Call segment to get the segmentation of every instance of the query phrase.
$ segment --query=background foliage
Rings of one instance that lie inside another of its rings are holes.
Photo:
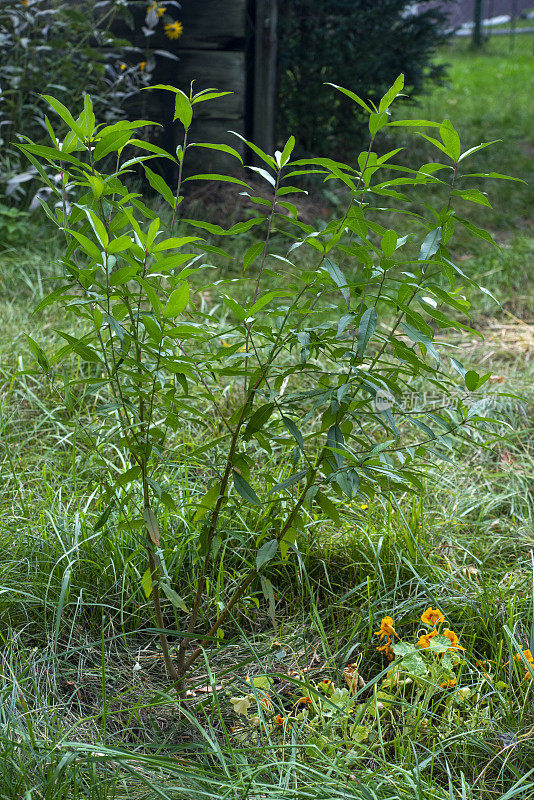
[[[278,123],[281,139],[290,131],[298,131],[297,145],[301,151],[344,155],[357,147],[362,135],[364,117],[342,98],[332,104],[331,92],[324,82],[339,84],[371,99],[378,99],[401,71],[405,74],[407,95],[413,96],[420,92],[427,80],[437,81],[443,78],[445,67],[431,63],[436,47],[447,37],[444,33],[445,15],[441,9],[426,2],[416,4],[423,9],[416,16],[410,10],[414,4],[405,0],[388,0],[378,3],[373,0],[286,0],[279,16],[279,68]]]

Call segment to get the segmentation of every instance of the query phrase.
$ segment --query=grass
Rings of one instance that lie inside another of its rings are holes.
[[[61,246],[34,220],[29,245],[21,241],[2,255],[0,361],[2,483],[0,487],[0,798],[104,800],[183,798],[379,800],[534,797],[534,684],[514,657],[519,649],[534,648],[533,562],[534,368],[531,189],[501,182],[495,186],[492,231],[503,250],[491,252],[466,238],[459,253],[466,268],[502,300],[503,311],[484,294],[473,309],[486,341],[464,336],[455,340],[470,365],[488,364],[496,376],[491,388],[500,391],[501,419],[488,442],[481,439],[449,465],[429,465],[423,495],[347,508],[340,527],[309,514],[298,561],[281,564],[271,577],[276,589],[274,621],[259,588],[194,675],[187,709],[180,713],[162,672],[157,635],[141,584],[144,563],[142,543],[126,531],[94,530],[99,467],[80,430],[86,398],[78,397],[81,416],[70,417],[56,408],[53,387],[32,372],[23,332],[37,333],[46,347],[60,321],[52,308],[37,319],[30,315],[52,270],[53,249]],[[528,105],[532,71],[532,40],[518,37],[513,59],[497,36],[480,56],[473,57],[460,41],[441,55],[451,63],[450,83],[402,112],[432,119],[448,114],[471,145],[485,138],[504,138],[492,168],[526,178],[531,172],[532,133]],[[454,690],[418,699],[408,689],[395,695],[393,715],[379,715],[374,698],[387,669],[374,634],[383,616],[394,615],[396,629],[409,641],[416,635],[422,613],[429,605],[443,609],[467,650],[458,685],[470,693],[455,699]],[[245,677],[269,674],[272,708],[285,717],[299,695],[310,693],[322,724],[311,731],[305,716],[280,730],[258,704],[257,727],[235,713],[229,699],[251,693]],[[321,701],[320,679],[326,677],[342,688],[346,663],[356,663],[365,683],[359,695],[369,736],[347,748],[343,712]],[[161,511],[166,529],[165,558],[174,586],[187,597],[191,562],[195,555],[190,521]],[[231,580],[237,570],[248,526],[238,515],[227,521],[229,541],[224,563]],[[202,475],[168,473],[167,480],[188,497],[202,490]],[[221,592],[220,573],[213,578],[205,614],[215,610]],[[483,152],[475,169],[483,172],[490,163]],[[165,619],[172,630],[173,612],[167,606]]]

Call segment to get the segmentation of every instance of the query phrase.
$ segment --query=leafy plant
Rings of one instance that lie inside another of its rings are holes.
[[[72,416],[78,382],[83,386],[91,417],[83,429],[90,447],[101,456],[101,512],[94,529],[127,530],[145,543],[148,565],[139,583],[152,604],[168,674],[180,693],[186,673],[208,647],[222,637],[241,601],[261,589],[272,616],[275,610],[274,565],[297,551],[307,511],[314,508],[337,523],[345,505],[357,498],[369,504],[377,494],[422,490],[421,463],[447,457],[458,438],[469,441],[470,431],[489,422],[464,400],[490,377],[465,368],[438,337],[439,330],[470,330],[466,290],[478,286],[452,261],[448,245],[457,226],[491,243],[491,236],[454,210],[468,202],[489,204],[485,194],[469,185],[478,175],[462,172],[467,158],[486,144],[463,149],[451,121],[389,121],[389,108],[405,85],[401,75],[376,106],[343,88],[338,89],[369,115],[370,141],[354,167],[328,158],[292,159],[294,137],[272,156],[247,141],[264,166],[250,168],[270,189],[270,200],[234,175],[183,175],[183,163],[192,147],[216,148],[242,161],[231,146],[189,142],[189,129],[197,106],[224,93],[207,89],[188,96],[173,87],[155,86],[175,94],[175,117],[185,130],[176,158],[136,136],[146,122],[97,124],[89,95],[77,119],[58,99],[44,98],[70,131],[60,143],[48,118],[51,145],[20,145],[57,201],[54,207],[42,201],[47,216],[64,232],[66,244],[56,287],[37,308],[56,303],[78,320],[77,335],[59,330],[63,345],[51,355],[28,337],[29,347]],[[207,221],[179,218],[183,189],[191,182],[208,180],[235,183],[258,210],[258,215],[226,230]],[[302,191],[293,182],[314,173],[347,188],[346,212],[319,229],[301,222],[291,197]],[[439,152],[441,161],[415,169],[392,162],[399,149],[379,157],[374,149],[378,132],[398,126],[435,128],[440,138],[425,136]],[[180,535],[182,520],[193,530],[196,549],[191,596],[180,597],[171,583],[160,539]],[[222,245],[208,242],[198,234],[247,241],[237,260],[242,276],[210,281],[210,258],[231,258]],[[141,168],[168,208],[168,217],[159,216],[126,184],[133,168]],[[398,398],[420,386],[432,386],[443,395],[441,407],[403,409]],[[426,186],[444,189],[442,205],[413,211],[404,192],[410,186],[419,198]],[[237,515],[241,530],[242,564],[230,574],[223,566]],[[175,192],[147,165],[155,156],[171,159],[179,169]],[[72,357],[80,362],[78,377],[58,382],[61,363]],[[194,471],[204,486],[204,494],[187,493],[179,478]],[[167,640],[168,623],[174,613],[179,641],[175,659]],[[183,446],[183,429],[208,434],[198,447]],[[176,527],[160,531],[163,508],[176,519]],[[117,168],[106,173],[100,165],[113,153]],[[42,164],[57,170],[61,180],[50,181]],[[250,245],[246,235],[253,227],[263,238]]]

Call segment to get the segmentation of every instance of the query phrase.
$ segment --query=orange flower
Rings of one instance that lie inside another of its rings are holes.
[[[312,703],[311,697],[307,696],[303,696],[298,699],[293,705],[293,707],[301,705],[309,707]]]
[[[267,709],[271,709],[272,707],[272,702],[271,698],[269,694],[266,693],[258,697],[258,704],[263,706],[263,707]]]
[[[274,723],[277,725],[283,725],[285,720],[285,718],[279,714],[277,714],[274,718]]]
[[[430,607],[422,614],[421,618],[422,622],[432,628],[436,628],[435,627],[437,623],[444,620],[444,614],[438,609],[434,609]]]
[[[451,641],[451,650],[458,649],[464,650],[466,649],[459,644],[459,639],[457,635],[453,630],[445,629],[440,633]]]
[[[377,646],[377,651],[382,652],[386,655],[388,661],[392,661],[394,658],[394,653],[390,645],[390,641],[391,640],[387,639],[387,643],[383,645]]]
[[[27,7],[28,5],[29,7],[29,0],[21,0],[21,4]]]
[[[146,67],[146,61],[141,61],[139,65],[141,71],[144,71]]]
[[[430,632],[421,636],[417,642],[417,646],[424,648],[428,648],[430,645],[430,641],[434,636],[438,635],[438,631],[434,630]]]
[[[169,23],[164,25],[165,34],[168,38],[172,40],[177,39],[182,35],[183,31],[183,25],[178,21],[174,21],[173,23]]]
[[[522,651],[524,656],[534,670],[534,658],[530,650],[531,649],[527,649]],[[532,679],[531,672],[527,671],[524,676],[523,681],[527,679]],[[515,660],[522,661],[521,655],[519,653],[515,656]]]
[[[440,683],[440,686],[444,688],[451,688],[455,686],[456,684],[456,679],[454,676],[453,678],[445,680]]]
[[[384,637],[390,637],[397,636],[396,632],[393,626],[394,622],[392,617],[387,616],[382,619],[379,630],[374,633],[374,635],[379,636],[381,640]]]

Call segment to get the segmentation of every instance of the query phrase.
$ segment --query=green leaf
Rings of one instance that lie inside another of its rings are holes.
[[[192,100],[193,105],[198,103],[215,99],[228,95],[233,94],[233,92],[229,91],[221,91],[209,89],[205,89],[195,95]]]
[[[116,483],[121,486],[124,487],[136,480],[142,475],[142,471],[140,465],[135,465],[119,475],[116,480]]]
[[[335,263],[328,259],[325,259],[324,264],[330,276],[334,282],[340,289],[342,295],[345,300],[348,310],[350,307],[350,290],[348,287],[347,281],[344,275],[340,269]]]
[[[388,117],[385,111],[380,113],[371,113],[369,120],[369,129],[371,136],[375,136],[378,131],[384,127],[387,123]]]
[[[145,508],[143,511],[143,518],[145,522],[146,529],[150,539],[159,548],[159,525],[156,516],[154,512],[151,508]]]
[[[163,311],[163,315],[166,317],[173,317],[181,313],[186,307],[189,301],[189,284],[185,281],[177,287],[171,294]]]
[[[48,95],[41,95],[61,118],[66,124],[78,137],[82,142],[86,137],[83,128],[79,123],[75,121],[70,112],[60,101]]]
[[[216,181],[231,182],[250,189],[249,185],[243,181],[233,176],[221,174],[197,174],[184,179],[183,183],[190,181],[200,180],[207,181]]]
[[[255,491],[245,479],[237,471],[233,470],[232,473],[234,487],[237,493],[245,500],[255,506],[261,506],[261,502]]]
[[[253,262],[262,252],[264,248],[264,243],[260,241],[251,245],[246,251],[243,258],[243,274],[245,274],[249,267]]]
[[[387,110],[391,104],[402,91],[404,87],[404,74],[400,74],[390,88],[384,95],[380,101],[379,108],[379,113]]]
[[[464,376],[464,380],[466,387],[469,391],[475,391],[478,387],[480,379],[479,374],[473,370],[468,370]]]
[[[393,230],[387,230],[382,237],[381,242],[381,247],[383,252],[386,257],[390,257],[394,253],[397,246],[397,241],[398,241],[396,232]]]
[[[436,253],[439,248],[440,243],[442,239],[442,227],[437,227],[429,232],[426,236],[421,246],[418,258],[421,260],[425,261],[432,257]]]
[[[282,414],[282,420],[284,424],[287,429],[295,439],[298,445],[301,452],[304,452],[304,443],[302,435],[295,423],[288,417]]]
[[[290,136],[285,145],[281,154],[280,163],[282,167],[288,162],[295,146],[295,136]]]
[[[277,552],[278,548],[278,539],[273,539],[264,543],[258,550],[256,558],[256,568],[258,571],[267,563],[273,559]]]
[[[284,490],[297,483],[301,481],[307,474],[307,470],[302,470],[290,476],[290,477],[280,483],[276,484],[267,494],[267,496],[271,495],[277,492]]]
[[[44,372],[49,373],[51,372],[51,367],[49,363],[48,359],[46,355],[42,349],[29,335],[25,334],[26,339],[29,347],[34,357],[41,368]]]
[[[459,160],[461,153],[461,145],[459,136],[449,120],[447,118],[440,127],[440,135],[444,145],[446,154],[455,162]]]
[[[287,560],[289,547],[295,543],[297,538],[297,531],[291,527],[284,535],[280,542],[280,552],[282,560]]]
[[[145,594],[146,598],[149,599],[151,595],[152,591],[152,574],[150,569],[147,569],[143,575],[141,579],[141,585]]]
[[[330,519],[337,525],[340,526],[341,522],[339,514],[337,509],[334,503],[327,497],[323,493],[319,492],[315,495],[315,500],[325,515]]]
[[[91,348],[80,340],[60,330],[54,331],[67,340],[70,346],[70,349],[80,356],[84,361],[92,363],[100,363],[101,360],[97,353]]]
[[[220,483],[216,483],[209,489],[199,502],[199,506],[193,518],[193,522],[197,522],[207,515],[207,514],[215,504],[220,494],[220,490],[221,488]]]
[[[328,82],[325,84],[331,86],[344,94],[370,113],[372,113],[371,107],[366,103],[358,96],[353,92],[340,86],[333,83]]]
[[[275,407],[274,403],[268,403],[261,406],[253,413],[248,422],[244,431],[243,435],[245,439],[249,438],[256,432],[260,430],[267,422],[270,418],[273,412]]]
[[[113,509],[114,505],[114,501],[112,501],[106,508],[97,520],[93,528],[94,533],[99,530],[104,526],[108,519]]]
[[[68,231],[79,243],[84,250],[89,256],[89,257],[98,262],[101,262],[102,258],[101,252],[94,242],[92,241],[86,236],[77,231],[68,229]]]
[[[243,161],[241,155],[232,147],[226,144],[203,143],[199,143],[193,142],[188,145],[188,147],[198,147],[215,150],[221,152],[227,153],[237,159],[243,165]]]
[[[193,112],[191,104],[186,95],[182,91],[177,90],[175,98],[175,109],[173,121],[179,120],[186,130],[190,127],[193,116]]]
[[[170,586],[166,581],[161,581],[160,584],[162,590],[167,598],[172,604],[175,607],[187,614],[189,611],[182,597],[173,589]]]
[[[360,358],[363,357],[368,344],[376,329],[377,323],[377,313],[375,307],[369,307],[362,315],[359,325],[358,332],[357,353]]]
[[[98,141],[93,152],[93,158],[95,162],[112,152],[119,152],[128,142],[133,134],[132,131],[117,130],[101,137]]]
[[[158,174],[149,169],[144,163],[143,167],[150,185],[162,197],[166,200],[173,209],[175,205],[175,197],[172,191],[164,179]]]
[[[239,303],[230,296],[226,294],[223,294],[222,297],[224,303],[240,322],[244,321],[246,317],[246,312]]]

